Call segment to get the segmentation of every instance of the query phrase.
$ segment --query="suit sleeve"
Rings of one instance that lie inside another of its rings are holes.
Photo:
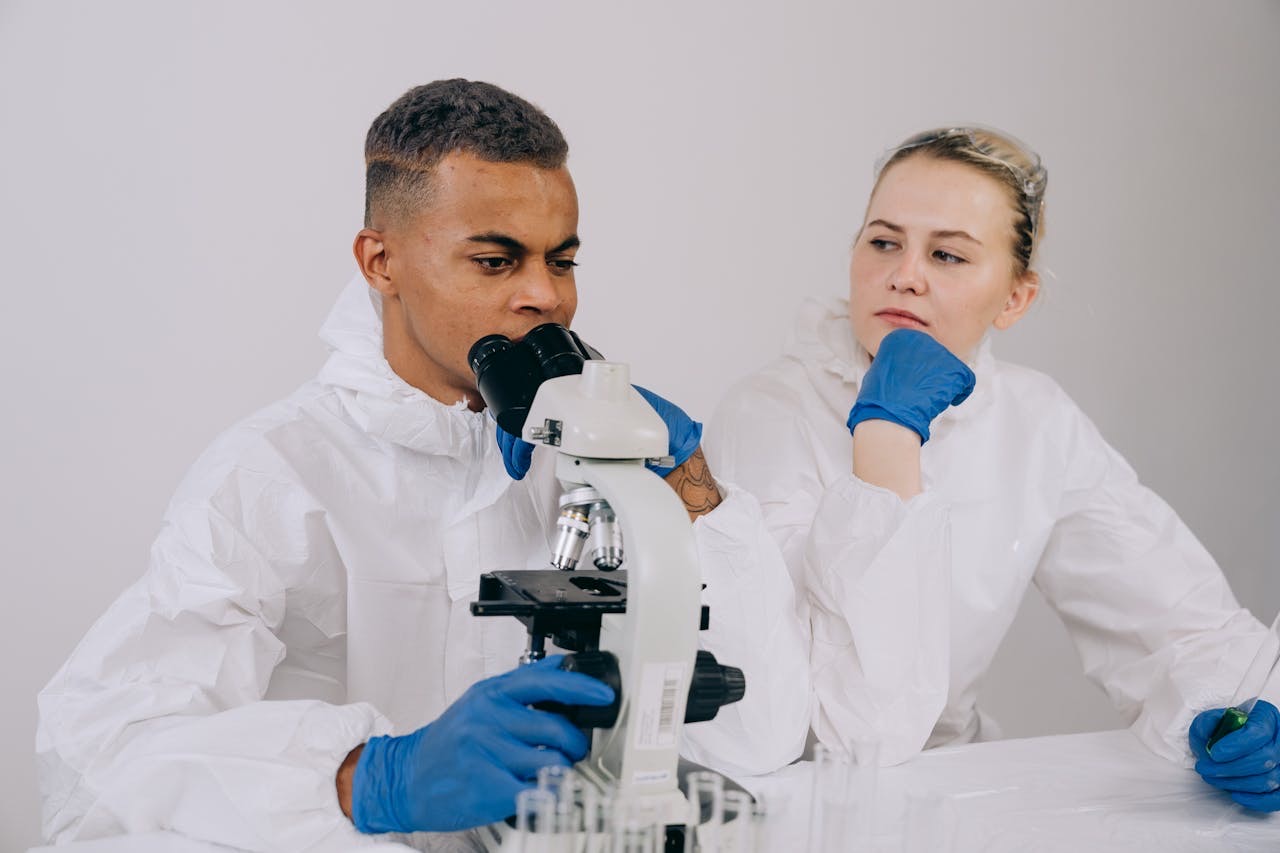
[[[1196,712],[1226,705],[1256,654],[1264,645],[1275,646],[1266,628],[1238,604],[1216,562],[1166,502],[1140,484],[1134,472],[1114,449],[1107,445],[1088,418],[1068,401],[1064,451],[1069,479],[1056,522],[1034,580],[1064,620],[1089,677],[1101,686],[1141,739],[1156,752],[1172,760],[1190,763],[1187,729]]]
[[[710,607],[709,630],[700,633],[700,647],[713,653],[720,663],[742,668],[747,683],[743,700],[721,708],[714,720],[687,726],[682,750],[689,759],[733,775],[753,775],[771,772],[800,757],[808,733],[810,710],[807,627],[797,608],[793,586],[779,549],[765,528],[756,499],[737,487],[721,483],[727,494],[719,507],[696,521],[694,530],[704,581],[703,603]]]
[[[318,543],[297,539],[298,557],[290,566],[269,558],[225,512],[206,502],[171,505],[145,576],[125,592],[98,621],[40,695],[37,741],[45,836],[58,842],[161,830],[255,852],[349,848],[374,843],[357,832],[338,807],[334,774],[347,752],[373,735],[389,732],[390,723],[368,704],[343,705],[311,700],[271,701],[265,699],[274,671],[286,660],[286,650],[278,636],[290,590],[282,571],[311,576],[321,587],[340,575],[325,573],[327,555],[315,553]],[[307,594],[342,596],[343,590],[311,586]]]
[[[764,523],[781,552],[811,631],[810,674],[814,701],[811,724],[820,741],[850,751],[857,739],[879,740],[882,763],[902,762],[923,748],[944,707],[948,690],[950,658],[950,547],[947,509],[926,492],[904,503],[894,492],[867,484],[840,467],[850,463],[824,456],[823,427],[798,414],[803,406],[788,402],[784,392],[757,388],[737,391],[720,408],[710,430],[716,470],[757,496]]]

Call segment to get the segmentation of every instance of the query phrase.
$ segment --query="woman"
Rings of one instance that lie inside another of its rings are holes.
[[[806,305],[786,357],[735,387],[717,411],[707,442],[712,463],[726,478],[756,493],[811,610],[816,734],[824,742],[846,746],[870,734],[880,739],[882,760],[899,763],[923,748],[998,736],[991,721],[975,707],[979,686],[1030,582],[1036,583],[1069,628],[1086,669],[1149,746],[1170,758],[1184,758],[1192,717],[1231,694],[1268,631],[1237,603],[1215,562],[1166,503],[1139,484],[1132,470],[1060,388],[1044,374],[994,359],[988,333],[1014,326],[1034,303],[1040,282],[1032,266],[1043,216],[1046,173],[1035,155],[1004,135],[977,127],[922,133],[889,152],[877,168],[877,180],[852,251],[849,300]],[[1190,730],[1202,774],[1249,806],[1280,809],[1266,762],[1277,758],[1274,707],[1260,702],[1247,726],[1206,756],[1204,742],[1221,712],[1204,713]]]

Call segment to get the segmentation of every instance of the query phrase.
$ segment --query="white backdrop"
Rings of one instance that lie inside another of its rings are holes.
[[[635,378],[706,419],[728,383],[776,355],[801,298],[845,291],[847,254],[879,151],[914,130],[966,119],[1003,127],[1039,148],[1049,170],[1046,298],[1018,328],[997,341],[997,354],[1054,374],[1149,483],[1173,504],[1219,559],[1241,599],[1267,621],[1280,605],[1280,458],[1272,448],[1280,423],[1273,351],[1280,306],[1274,247],[1280,236],[1280,52],[1280,3],[1266,0],[1088,0],[1066,4],[761,3],[189,3],[0,2],[0,238],[4,261],[2,450],[6,682],[0,722],[0,849],[22,848],[38,835],[33,762],[34,696],[108,602],[141,572],[165,502],[184,470],[214,434],[310,377],[323,358],[315,330],[353,268],[349,246],[362,217],[362,139],[371,119],[410,85],[452,75],[494,81],[542,105],[565,130],[582,204],[579,330],[614,358],[632,362]],[[1100,694],[1083,679],[1062,628],[1041,601],[1028,601],[990,680],[987,699],[1010,734],[1072,731],[1116,724]]]

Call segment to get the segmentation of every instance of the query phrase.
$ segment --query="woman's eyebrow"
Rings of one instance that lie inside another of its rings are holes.
[[[936,238],[958,238],[968,240],[978,245],[983,245],[982,242],[968,233],[962,230],[936,230],[932,232],[932,236]]]
[[[965,231],[957,229],[932,230],[931,236],[935,238],[958,238],[967,240],[979,245],[983,245],[982,241]],[[896,233],[904,233],[903,227],[883,219],[877,219],[867,223],[867,227],[874,226],[879,226]]]

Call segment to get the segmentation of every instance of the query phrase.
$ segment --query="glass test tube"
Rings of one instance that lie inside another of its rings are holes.
[[[880,740],[860,737],[851,741],[853,763],[850,785],[853,804],[854,834],[855,843],[861,847],[871,849],[875,834],[875,820],[878,813],[878,785],[880,750]]]
[[[587,785],[584,790],[583,813],[584,835],[585,842],[583,846],[584,853],[610,853],[612,843],[614,802],[612,790],[601,791],[592,785]]]
[[[810,828],[810,846],[815,851],[863,850],[871,848],[874,837],[879,757],[879,741],[859,738],[852,742],[852,754],[821,744],[815,747],[812,782]]]
[[[559,765],[549,765],[538,769],[538,789],[547,791],[555,797],[553,829],[559,837],[559,844],[565,851],[575,851],[579,837],[584,831],[585,799],[586,786],[582,777],[570,767]]]
[[[690,804],[685,836],[685,853],[715,853],[719,848],[721,829],[724,818],[724,781],[720,774],[710,771],[694,771],[686,774],[686,794]]]
[[[803,846],[806,840],[805,836],[796,837],[795,828],[787,820],[794,804],[798,807],[801,801],[808,802],[803,793],[798,796],[793,795],[789,790],[780,789],[766,793],[757,793],[755,798],[754,813],[756,829],[756,853],[761,853]]]
[[[661,813],[651,805],[642,803],[628,802],[619,803],[615,799],[613,813],[613,827],[611,853],[663,853],[666,831],[665,820],[660,819]]]
[[[555,795],[546,789],[533,788],[520,791],[516,799],[516,836],[518,840],[517,849],[522,853],[559,853],[556,844],[555,815]]]
[[[820,743],[815,746],[811,780],[809,841],[808,848],[816,853],[838,850],[837,844],[843,844],[846,834],[846,808],[849,768],[848,758],[842,752]]]
[[[757,839],[756,812],[755,802],[749,794],[743,791],[728,791],[723,794],[724,810],[718,850],[722,853],[754,853]]]

